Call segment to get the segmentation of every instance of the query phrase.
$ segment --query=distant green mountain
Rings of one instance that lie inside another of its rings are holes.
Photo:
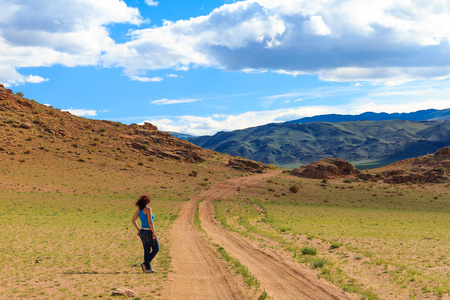
[[[326,157],[342,158],[352,163],[359,168],[369,168],[408,158],[420,156],[434,152],[440,148],[450,145],[450,121],[418,121],[396,120],[384,120],[382,121],[359,121],[335,123],[330,122],[294,123],[277,123],[229,132],[220,132],[212,136],[205,136],[189,139],[189,141],[201,147],[270,164],[291,168],[310,163]]]
[[[195,138],[195,136],[183,133],[175,132],[168,132],[172,134],[172,136],[185,140],[192,138]]]
[[[363,120],[370,121],[393,120],[394,119],[401,120],[420,121],[443,120],[450,120],[450,107],[449,109],[439,110],[432,109],[424,110],[419,111],[410,113],[381,113],[367,112],[362,114],[356,115],[346,115],[332,114],[322,115],[311,117],[302,118],[297,120],[289,121],[287,123],[300,123],[323,122],[330,122],[334,123],[350,121],[359,121]]]

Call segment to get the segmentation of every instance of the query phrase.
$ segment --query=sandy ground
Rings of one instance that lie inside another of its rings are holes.
[[[234,192],[240,186],[255,184],[261,180],[279,174],[279,170],[273,172],[242,178],[235,178],[215,184],[211,189],[193,198],[184,205],[170,233],[171,247],[170,251],[173,263],[173,271],[169,276],[169,282],[163,293],[163,298],[172,299],[241,299],[246,298],[245,288],[242,287],[241,279],[226,269],[223,261],[218,259],[217,255],[193,223],[197,202],[203,199],[199,207],[199,215],[202,226],[213,243],[219,244],[232,256],[236,258],[244,265],[260,280],[262,290],[275,299],[351,299],[350,295],[342,290],[323,279],[318,279],[312,270],[294,262],[289,258],[273,250],[261,249],[257,244],[223,228],[214,218],[213,200]]]

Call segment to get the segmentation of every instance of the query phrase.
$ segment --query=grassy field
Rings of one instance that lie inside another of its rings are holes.
[[[157,258],[154,268],[160,271],[149,278],[149,274],[142,274],[140,267],[142,260],[142,245],[130,222],[130,215],[134,213],[133,200],[125,196],[105,197],[97,196],[93,197],[58,194],[45,194],[22,192],[8,192],[2,191],[0,195],[3,201],[0,210],[0,237],[2,241],[0,248],[0,261],[2,268],[0,298],[40,298],[65,299],[106,297],[110,295],[113,288],[124,287],[130,288],[139,294],[156,295],[161,287],[161,282],[169,272],[170,258],[167,253],[165,234],[183,202],[164,199],[157,200],[152,205],[156,215],[158,235],[161,243],[161,251]]]
[[[121,161],[96,158],[92,161],[83,162],[51,156],[22,155],[2,156],[2,168],[0,172],[0,264],[2,268],[0,275],[0,299],[89,299],[96,298],[109,299],[114,288],[124,287],[135,291],[140,299],[158,299],[171,265],[168,247],[167,233],[184,201],[208,188],[213,181],[241,175],[216,162],[224,157],[198,164],[191,164],[160,160],[148,162],[143,166],[137,164],[127,165]],[[136,209],[134,202],[143,193],[151,195],[157,233],[161,249],[153,266],[159,272],[155,274],[143,274],[139,264],[143,261],[142,244],[130,220]],[[194,170],[198,173],[197,177],[188,176]]]
[[[341,180],[327,181],[300,179],[287,175],[282,175],[254,187],[242,187],[235,195],[215,202],[217,218],[226,226],[247,236],[260,241],[268,247],[273,247],[283,250],[295,260],[317,269],[317,275],[326,277],[331,281],[349,291],[361,294],[363,299],[416,299],[449,297],[449,288],[450,208],[450,193],[449,184],[407,185],[394,185],[354,182],[345,183]],[[299,189],[296,194],[289,190],[295,184]],[[316,255],[301,254],[310,253],[309,249],[315,249]]]

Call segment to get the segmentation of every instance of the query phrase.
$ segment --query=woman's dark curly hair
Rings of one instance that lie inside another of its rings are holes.
[[[142,210],[149,204],[151,200],[149,196],[145,195],[141,195],[135,204],[135,205],[139,207],[140,210]]]

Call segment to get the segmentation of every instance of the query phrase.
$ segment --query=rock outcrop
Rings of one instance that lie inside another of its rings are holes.
[[[387,170],[381,172],[383,181],[387,183],[404,183],[411,182],[415,183],[422,182],[441,182],[449,180],[449,176],[448,173],[450,169],[450,146],[448,146],[438,150],[434,154],[430,154],[393,163],[385,167]]]
[[[326,158],[307,165],[302,166],[291,171],[290,174],[295,176],[308,178],[319,179],[331,179],[343,177],[353,177],[359,172],[353,165],[346,161],[342,159],[336,158]]]
[[[237,158],[231,158],[228,163],[227,165],[235,169],[240,170],[247,171],[255,173],[262,173],[266,172],[269,167],[263,163],[245,159]]]
[[[112,296],[120,296],[133,297],[137,297],[137,293],[132,290],[122,287],[121,287],[112,291]]]

